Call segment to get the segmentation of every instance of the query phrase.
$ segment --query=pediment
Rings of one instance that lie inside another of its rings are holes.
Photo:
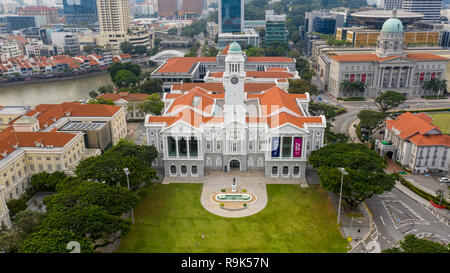
[[[163,131],[166,133],[175,134],[180,134],[191,133],[195,132],[196,133],[201,131],[197,128],[181,120],[179,120],[170,126],[162,130]]]
[[[384,60],[380,60],[380,63],[386,64],[390,64],[407,63],[413,63],[416,61],[407,58],[405,57],[400,56],[398,57],[392,58]]]
[[[272,128],[272,130],[276,130],[280,132],[281,134],[285,133],[289,134],[290,133],[297,133],[308,134],[308,132],[306,129],[302,128],[300,128],[290,123],[286,123],[282,125],[281,125],[278,127]]]

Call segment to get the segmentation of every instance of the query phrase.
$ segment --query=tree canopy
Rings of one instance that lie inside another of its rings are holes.
[[[161,97],[159,93],[154,93],[147,97],[146,101],[142,103],[139,107],[143,113],[151,113],[156,115],[160,115],[164,107],[164,103],[161,99]]]
[[[127,178],[123,170],[124,168],[128,168],[132,174],[129,176],[130,186],[132,189],[136,189],[143,184],[151,182],[151,180],[156,179],[156,171],[150,167],[157,154],[154,147],[150,146],[144,146],[136,145],[131,142],[122,139],[116,146],[109,149],[101,155],[87,158],[81,161],[74,172],[84,180],[90,180],[100,182],[104,182],[110,185],[117,185],[118,183],[123,186],[127,186]]]
[[[358,123],[358,128],[361,134],[361,138],[364,140],[369,140],[370,136],[382,125],[384,121],[387,116],[387,114],[381,112],[366,110],[362,110],[357,115],[360,120],[359,125]]]
[[[306,80],[302,79],[289,79],[289,87],[288,91],[289,93],[298,94],[302,94],[308,92],[311,94],[318,94],[319,92],[316,86],[314,85],[310,82]]]
[[[163,83],[164,82],[160,79],[156,78],[150,78],[152,79],[147,79],[139,86],[139,90],[143,93],[149,94],[158,93],[162,93],[163,91],[163,87],[162,89]]]
[[[98,98],[95,98],[89,101],[88,104],[99,104],[114,105],[114,101],[112,100],[107,99],[100,97],[96,97]]]
[[[391,109],[396,107],[403,103],[407,98],[402,94],[398,92],[394,91],[386,91],[376,98],[375,99],[375,104],[381,112],[385,113]]]
[[[116,62],[110,65],[107,70],[110,74],[111,75],[111,79],[115,79],[114,78],[119,71],[123,70],[127,70],[133,73],[134,75],[139,76],[140,76],[141,72],[141,69],[139,65],[128,62],[124,63]]]
[[[139,82],[139,78],[132,72],[128,70],[119,70],[116,74],[113,79],[113,82],[119,87],[129,87],[134,85],[138,83]]]
[[[414,234],[409,234],[404,237],[404,240],[400,241],[400,247],[396,247],[389,249],[383,250],[382,253],[450,253],[450,244],[446,245],[441,244],[430,240],[417,238]]]
[[[343,186],[343,199],[353,208],[366,199],[371,197],[375,194],[380,194],[393,188],[395,184],[394,178],[390,175],[385,174],[383,171],[385,164],[384,160],[373,151],[368,149],[365,145],[361,144],[347,143],[330,144],[318,150],[312,152],[308,161],[313,167],[318,168],[318,172],[322,187],[339,195],[342,174],[337,167],[345,168],[348,175],[344,175]]]

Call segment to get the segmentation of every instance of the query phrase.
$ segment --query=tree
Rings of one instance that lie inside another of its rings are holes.
[[[426,90],[431,90],[436,93],[437,97],[438,96],[440,95],[440,91],[443,90],[445,94],[447,85],[447,80],[445,79],[440,79],[434,78],[424,83],[423,88]]]
[[[134,51],[135,54],[144,54],[148,52],[148,50],[146,46],[138,45],[140,46],[135,46]]]
[[[119,70],[115,76],[114,75],[113,82],[119,87],[129,87],[138,83],[139,81],[139,79],[135,74],[128,70]]]
[[[89,94],[90,98],[96,98],[99,94],[94,90],[90,91]]]
[[[450,253],[450,244],[445,245],[425,239],[418,239],[414,234],[409,234],[404,237],[404,240],[400,241],[400,248],[395,247],[390,249],[383,250],[382,253]]]
[[[318,169],[320,180],[322,187],[339,195],[342,173],[336,168],[343,167],[349,175],[344,175],[342,190],[343,194],[343,198],[352,208],[356,208],[361,202],[375,194],[380,194],[393,188],[395,184],[394,178],[390,175],[385,174],[383,170],[385,166],[384,160],[373,151],[369,149],[363,144],[345,143],[330,144],[318,150],[312,152],[308,160],[309,164]]]
[[[122,156],[136,156],[144,160],[150,166],[156,158],[158,153],[155,147],[151,146],[143,145],[137,145],[130,141],[122,139],[115,145],[111,147],[108,151],[108,153],[113,153]]]
[[[58,171],[56,171],[52,173],[44,172],[42,172],[32,175],[30,179],[31,183],[31,188],[36,192],[40,191],[53,192],[56,190],[56,185],[60,183],[62,181],[68,177],[65,173]]]
[[[93,245],[91,240],[78,235],[73,232],[69,230],[61,229],[54,229],[46,228],[32,234],[20,245],[19,250],[20,253],[68,253],[72,250],[67,250],[68,243],[74,241],[80,243],[80,251],[83,253],[88,253],[93,252]]]
[[[132,54],[134,50],[134,46],[129,42],[122,42],[120,45],[120,50],[125,54]]]
[[[98,98],[93,99],[88,102],[88,104],[101,104],[110,105],[114,105],[114,101],[112,100],[107,99],[100,97],[96,97]]]
[[[130,191],[125,187],[112,186],[105,183],[101,183],[90,181],[84,181],[79,178],[73,178],[65,181],[57,186],[57,193],[43,199],[49,212],[66,208],[72,208],[81,205],[90,205],[97,206],[105,210],[112,215],[119,216],[128,211],[138,203],[138,198],[134,192]]]
[[[385,113],[391,109],[396,107],[404,102],[407,98],[402,94],[398,92],[394,91],[388,91],[375,98],[375,104],[381,112]]]
[[[139,86],[140,91],[143,93],[149,94],[158,93],[162,93],[163,91],[163,87],[162,89],[163,83],[164,82],[160,79],[156,78],[152,78],[144,81],[144,83]]]
[[[381,112],[366,110],[362,110],[357,115],[360,120],[359,125],[358,123],[358,128],[361,133],[362,139],[365,140],[369,140],[370,136],[375,132],[384,121],[387,116],[387,114]]]
[[[101,93],[111,93],[115,90],[114,89],[112,85],[104,85],[106,86],[101,86],[98,88],[98,92]]]
[[[265,52],[264,48],[256,47],[251,46],[251,47],[248,48],[244,50],[247,56],[250,57],[260,57],[265,56]]]
[[[15,215],[21,211],[25,210],[27,207],[27,201],[23,198],[19,198],[17,199],[12,199],[6,202],[6,204],[8,208],[10,217],[14,217]]]
[[[143,113],[150,113],[158,115],[160,115],[162,110],[164,107],[164,103],[161,99],[161,97],[159,93],[154,93],[147,97],[146,101],[142,103],[139,107]]]
[[[92,52],[94,52],[96,48],[96,46],[94,45],[86,45],[83,47],[83,51],[87,54],[92,54]]]
[[[107,70],[110,74],[111,75],[111,79],[115,79],[114,78],[119,71],[123,70],[127,70],[133,73],[134,75],[139,76],[140,76],[141,72],[141,69],[139,65],[128,62],[124,63],[116,62],[110,65]]]
[[[346,80],[345,80],[341,82],[340,87],[341,90],[344,94],[344,96],[353,96],[356,91],[358,95],[363,95],[365,91],[365,85],[363,82],[359,81],[353,81],[353,82]]]
[[[144,153],[142,146],[134,147],[132,143],[127,143],[127,150],[131,152],[125,154],[117,151],[118,148],[113,147],[101,155],[84,159],[80,162],[75,171],[78,177],[84,180],[89,180],[99,182],[104,182],[110,185],[116,185],[119,183],[123,186],[127,186],[127,178],[123,170],[124,168],[128,168],[132,174],[129,177],[130,185],[132,189],[136,189],[143,184],[148,183],[157,178],[155,170],[150,167],[155,158],[155,154],[148,155],[152,151],[148,150]],[[143,154],[147,155],[143,158]]]
[[[179,30],[175,27],[172,27],[174,28],[170,28],[168,31],[168,34],[171,35],[177,35],[178,31]]]
[[[309,81],[302,79],[298,79],[292,80],[294,79],[288,79],[289,85],[288,93],[298,94],[302,94],[308,92],[311,94],[317,94],[319,93],[317,87],[309,82]]]
[[[45,213],[36,211],[28,210],[24,210],[26,211],[22,211],[17,214],[13,224],[14,224],[14,229],[15,229],[26,234],[30,234],[38,230],[42,221],[45,217]]]
[[[42,222],[41,228],[46,229],[68,229],[80,236],[84,236],[89,235],[91,239],[97,239],[102,238],[104,233],[111,234],[121,231],[123,235],[129,231],[129,223],[125,220],[118,216],[110,214],[107,210],[97,205],[85,204],[80,204],[72,207],[57,207],[51,210]]]

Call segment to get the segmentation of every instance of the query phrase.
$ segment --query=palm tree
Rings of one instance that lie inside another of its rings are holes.
[[[437,92],[437,98],[439,97],[441,89],[445,91],[447,86],[447,80],[445,79],[440,79],[434,78],[424,83],[423,88],[426,90],[431,90],[435,92]]]

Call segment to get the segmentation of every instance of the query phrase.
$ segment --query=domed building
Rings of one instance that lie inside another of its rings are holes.
[[[425,90],[422,86],[428,81],[434,79],[444,79],[446,74],[448,59],[434,54],[422,53],[405,53],[403,22],[395,17],[396,12],[394,9],[393,16],[384,22],[378,40],[376,50],[371,54],[352,54],[334,55],[330,56],[330,70],[328,84],[328,92],[337,97],[357,97],[374,98],[386,91],[393,90],[404,94],[407,98],[418,97],[425,95],[434,95],[433,91]],[[342,82],[360,82],[364,83],[365,88],[364,92],[341,87]]]

